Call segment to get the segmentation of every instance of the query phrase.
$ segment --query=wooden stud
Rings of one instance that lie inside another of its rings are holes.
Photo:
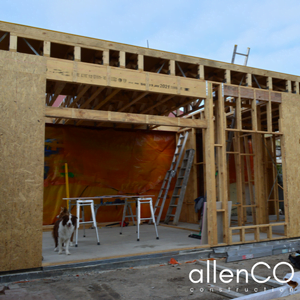
[[[286,80],[286,90],[289,94],[290,93],[292,92],[291,85],[291,80]]]
[[[140,71],[144,71],[144,55],[138,54],[138,70]]]
[[[273,90],[272,77],[268,76],[270,77],[267,77],[267,86],[269,90]]]
[[[295,94],[299,94],[299,82],[298,81],[294,81],[293,84],[293,91]]]
[[[77,46],[75,46],[74,49],[74,61],[81,61],[81,47]]]
[[[236,99],[236,111],[235,109],[236,117],[236,124],[237,122],[236,126],[237,130],[241,130],[242,128],[242,121],[241,104],[240,87],[239,88],[239,94],[237,98]]]
[[[254,89],[254,98],[251,102],[251,113],[252,125],[252,129],[253,131],[257,131],[258,130],[257,123],[257,113],[256,96],[256,92]]]
[[[204,65],[198,65],[198,75],[199,79],[204,80],[205,80]]]
[[[49,41],[44,41],[43,50],[43,56],[48,57],[50,57],[51,53],[51,42]]]
[[[119,65],[121,68],[125,68],[126,66],[126,55],[125,51],[120,51],[119,54]]]
[[[109,50],[104,50],[103,53],[103,64],[104,66],[108,66],[109,64]]]
[[[170,60],[169,63],[169,69],[170,75],[175,76],[176,75],[175,70],[175,60]]]
[[[253,224],[255,225],[257,224],[256,217],[256,206],[254,197],[253,192],[253,185],[251,181],[252,181],[252,175],[251,168],[250,157],[248,156],[246,156],[246,164],[248,181],[248,185],[250,198],[250,202],[252,207],[252,212]],[[248,138],[246,137],[244,137],[244,141],[245,149],[246,154],[249,154],[249,145]]]
[[[231,84],[231,71],[228,69],[224,71],[225,75],[224,73],[225,77],[225,83],[227,84]]]
[[[216,198],[216,181],[215,174],[216,170],[215,168],[214,145],[214,125],[213,102],[212,87],[212,83],[208,82],[208,95],[205,102],[205,115],[207,122],[207,128],[205,131],[205,138],[206,172],[207,194],[207,219],[210,221],[207,223],[208,233],[208,241],[209,245],[218,245],[217,229],[216,231],[217,225]]]
[[[247,72],[246,78],[246,82],[248,87],[252,87],[252,74],[248,73]]]
[[[270,94],[271,93],[269,90],[269,100],[266,104],[267,114],[267,128],[269,133],[273,132],[272,131],[272,104]]]
[[[9,51],[13,52],[17,52],[17,41],[18,37],[14,35],[10,34],[10,40],[9,47]]]
[[[228,190],[227,180],[228,176],[227,171],[226,145],[225,134],[226,134],[225,130],[226,124],[225,126],[226,118],[225,120],[224,101],[224,97],[222,94],[222,87],[220,84],[218,87],[218,97],[216,109],[217,111],[217,124],[216,128],[217,132],[217,141],[220,145],[217,150],[218,156],[218,169],[219,189],[218,193],[219,199],[222,203],[222,208],[224,209],[223,220],[223,242],[228,244],[229,240],[228,237],[229,233],[228,214],[231,212],[228,212]]]

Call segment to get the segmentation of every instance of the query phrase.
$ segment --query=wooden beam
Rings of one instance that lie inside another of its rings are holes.
[[[10,34],[9,50],[9,51],[13,52],[17,52],[17,36]]]
[[[85,109],[63,108],[45,107],[45,117],[54,118],[62,118],[76,120],[80,120],[100,122],[126,123],[129,124],[142,124],[164,126],[189,127],[187,128],[206,128],[206,120],[192,119],[171,118],[162,116],[144,115],[128,113],[113,112],[109,111],[89,110]]]
[[[91,86],[92,85],[85,85],[82,90],[81,90],[77,96],[73,101],[69,107],[70,108],[71,108],[75,107],[76,103],[84,96],[87,91]]]
[[[77,46],[75,46],[74,49],[74,61],[81,61],[81,47]]]
[[[286,80],[286,91],[290,93],[291,93],[292,89],[291,88],[291,81],[290,80]]]
[[[138,70],[140,71],[144,71],[144,55],[138,54]]]
[[[246,82],[248,87],[252,87],[252,74],[248,73],[247,72],[246,78]]]
[[[108,66],[109,64],[109,50],[104,50],[103,53],[103,64],[104,66]]]
[[[226,71],[225,69],[225,75],[224,73],[225,77],[225,81],[227,84],[231,84],[231,71],[227,69]]]
[[[87,107],[102,91],[107,87],[101,86],[103,87],[98,87],[94,93],[80,106],[80,109],[88,108]]]
[[[215,166],[214,143],[214,121],[213,106],[212,83],[208,81],[208,95],[205,102],[205,115],[207,122],[207,128],[205,131],[205,151],[206,159],[205,157],[206,167],[206,172],[207,194],[207,218],[210,222],[207,222],[208,234],[208,243],[210,246],[214,246],[218,244],[217,230],[217,223],[216,200],[216,181],[215,174],[216,170]]]
[[[159,101],[155,104],[147,108],[140,112],[142,114],[143,114],[150,111],[156,107],[168,101],[174,97],[174,95],[170,95]]]
[[[141,94],[137,97],[131,101],[126,105],[118,110],[118,112],[121,112],[125,110],[129,107],[131,106],[143,98],[148,94],[150,93],[147,92],[145,92]]]
[[[176,76],[175,75],[175,60],[170,60],[169,63],[169,69],[170,75]]]
[[[120,51],[119,56],[119,65],[121,68],[125,68],[126,64],[126,55],[125,51]]]
[[[269,90],[272,90],[273,88],[272,79],[273,78],[269,76],[268,78],[267,76],[267,86]]]
[[[103,100],[95,107],[94,106],[94,110],[98,110],[103,106],[110,100],[118,93],[120,92],[120,89],[117,89],[115,90]]]
[[[198,75],[199,79],[204,80],[205,80],[204,67],[204,65],[198,65]]]
[[[65,82],[57,82],[55,91],[54,95],[51,100],[49,106],[52,106],[53,104],[57,98],[61,93],[66,84]]]
[[[48,57],[50,57],[51,53],[50,54],[51,50],[50,52],[51,46],[51,42],[47,41],[44,41],[43,48],[43,56]]]

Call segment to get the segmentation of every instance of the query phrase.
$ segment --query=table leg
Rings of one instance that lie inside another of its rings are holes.
[[[120,234],[122,234],[122,232],[123,224],[125,220],[125,216],[127,208],[128,202],[127,204],[127,199],[125,199],[125,204],[123,209],[123,213],[121,225]]]
[[[136,211],[137,217],[137,241],[139,241],[139,234],[140,218],[140,202],[141,201],[137,200],[137,213]]]
[[[76,234],[75,247],[78,247],[78,236],[79,224],[80,212],[79,205],[77,202],[76,207],[77,215],[77,219]]]
[[[152,202],[152,198],[150,201],[149,199],[150,207],[151,215],[153,223],[155,227],[156,235],[156,239],[159,239],[157,228],[157,226],[155,220],[153,208]]]

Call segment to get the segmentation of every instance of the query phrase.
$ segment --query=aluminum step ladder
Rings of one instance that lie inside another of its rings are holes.
[[[188,180],[193,163],[195,151],[194,149],[188,149],[185,153],[176,183],[170,203],[166,216],[164,223],[168,224],[170,220],[170,218],[173,218],[173,225],[177,225],[178,223],[184,198],[188,181]]]
[[[176,176],[177,171],[184,149],[189,133],[187,130],[186,132],[182,133],[179,134],[178,142],[176,148],[172,161],[170,168],[167,172],[164,179],[158,196],[154,207],[154,213],[156,220],[156,224],[159,225],[159,224],[164,206],[168,193],[172,179]]]

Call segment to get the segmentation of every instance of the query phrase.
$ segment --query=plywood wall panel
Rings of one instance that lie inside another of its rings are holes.
[[[283,97],[282,102],[282,113],[283,117],[282,122],[285,144],[284,149],[285,157],[281,157],[286,164],[286,178],[284,178],[284,187],[285,191],[284,198],[289,202],[285,213],[289,213],[289,222],[288,233],[290,237],[300,237],[300,219],[299,215],[300,201],[300,95],[282,94]]]
[[[0,222],[1,226],[0,237],[0,272],[14,270],[36,268],[41,266],[42,256],[42,220],[43,198],[43,173],[44,151],[44,135],[45,131],[44,118],[44,101],[46,78],[46,65],[45,58],[36,56],[0,51],[0,58],[0,149],[1,153],[0,168],[0,196],[1,206]]]

